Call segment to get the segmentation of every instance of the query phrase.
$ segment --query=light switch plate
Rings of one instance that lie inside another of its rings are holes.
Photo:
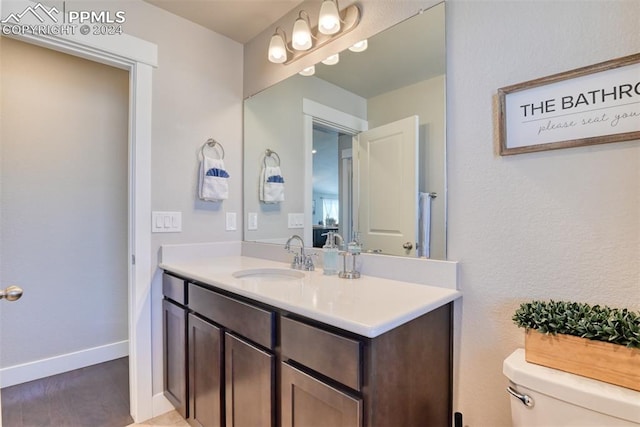
[[[235,231],[237,228],[236,213],[234,212],[227,212],[226,215],[226,231]]]
[[[296,228],[304,228],[304,214],[302,213],[289,213],[288,216],[288,227],[289,229]]]
[[[152,211],[152,233],[182,232],[181,221],[181,212]]]
[[[258,220],[257,213],[253,212],[249,212],[251,213],[248,213],[247,228],[249,230],[257,230],[258,228]]]

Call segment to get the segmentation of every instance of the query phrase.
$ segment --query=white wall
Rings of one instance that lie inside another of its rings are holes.
[[[509,320],[519,303],[533,299],[564,299],[640,309],[640,141],[635,141],[506,157],[495,155],[494,97],[498,88],[635,53],[640,50],[640,1],[559,2],[521,1],[452,1],[447,3],[447,79],[448,111],[447,118],[449,199],[448,257],[460,261],[462,301],[456,312],[457,337],[456,348],[455,409],[463,412],[465,424],[471,426],[510,426],[509,400],[504,390],[507,383],[501,372],[503,359],[523,343],[523,333]]]
[[[446,197],[445,190],[446,186],[445,179],[445,110],[442,106],[446,105],[445,96],[445,76],[442,75],[368,99],[367,103],[369,128],[374,128],[413,115],[419,115],[419,146],[420,153],[419,166],[420,172],[419,191],[424,192],[437,192],[437,197],[432,200],[430,259],[445,259],[446,255],[445,205]]]

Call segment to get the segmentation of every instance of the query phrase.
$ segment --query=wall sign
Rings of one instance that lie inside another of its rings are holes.
[[[498,89],[499,103],[499,128],[500,156],[555,149],[640,139],[640,53],[502,88]]]

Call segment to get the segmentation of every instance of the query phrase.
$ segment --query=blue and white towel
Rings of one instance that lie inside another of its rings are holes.
[[[284,201],[284,180],[279,166],[264,166],[261,172],[259,194],[260,201],[264,203],[278,203]]]
[[[225,169],[223,159],[215,159],[204,156],[200,163],[199,182],[199,199],[207,201],[220,201],[228,199],[229,194],[228,185],[229,174]]]

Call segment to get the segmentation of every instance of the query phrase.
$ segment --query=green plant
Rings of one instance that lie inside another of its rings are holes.
[[[552,300],[548,302],[542,301],[534,301],[521,304],[512,318],[516,325],[523,328],[534,329],[547,334],[566,334],[601,341],[609,342],[635,348],[640,348],[640,313],[624,309],[620,309],[597,305],[593,306],[583,303],[556,301]]]

